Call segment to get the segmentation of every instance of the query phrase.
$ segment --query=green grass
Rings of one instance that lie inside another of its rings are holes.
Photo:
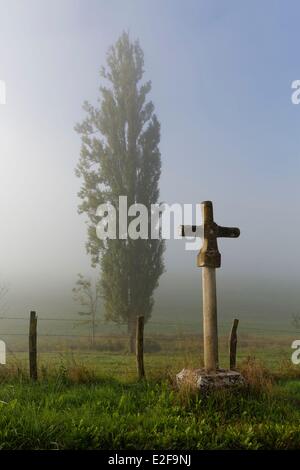
[[[195,344],[175,345],[162,348],[161,352],[145,354],[145,367],[148,381],[137,382],[136,378],[135,359],[132,355],[106,352],[78,351],[60,354],[43,352],[39,354],[39,381],[33,384],[28,378],[27,353],[8,354],[8,364],[0,369],[0,449],[185,449],[300,449],[300,367],[290,365],[290,340],[269,338],[266,348],[263,339],[247,341],[247,337],[239,346],[238,360],[251,385],[240,390],[215,392],[205,396],[185,390],[177,390],[174,384],[175,374],[185,366],[196,367],[201,364],[201,353]],[[221,364],[226,367],[228,354],[221,340]]]
[[[300,385],[297,381],[286,381],[275,386],[271,394],[249,390],[243,390],[238,393],[226,392],[213,393],[206,397],[194,396],[183,396],[164,382],[123,383],[113,379],[98,379],[97,383],[83,384],[70,383],[61,375],[54,379],[35,384],[22,381],[2,384],[0,391],[1,400],[5,401],[0,406],[0,449],[263,449],[294,449],[300,447],[300,411],[299,407]]]

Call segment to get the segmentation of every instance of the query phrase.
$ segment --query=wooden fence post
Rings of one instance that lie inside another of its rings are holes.
[[[31,310],[30,314],[29,337],[29,362],[30,378],[33,380],[37,380],[37,319],[36,312]]]
[[[144,350],[143,352],[144,346],[144,316],[139,316],[137,317],[136,338],[136,358],[138,377],[139,379],[143,379],[145,377],[144,362]]]
[[[237,340],[237,329],[239,321],[238,319],[234,319],[231,331],[230,338],[229,348],[230,356],[230,370],[234,370],[236,367],[236,360]]]

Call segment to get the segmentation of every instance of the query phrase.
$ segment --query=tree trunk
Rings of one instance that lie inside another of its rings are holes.
[[[94,320],[92,320],[92,324],[91,339],[91,344],[92,348],[94,348],[95,342],[95,324]]]
[[[94,309],[92,313],[91,328],[91,343],[93,349],[95,345],[95,330],[96,322],[95,313]]]
[[[139,316],[138,318],[137,316],[136,341],[136,358],[138,377],[139,379],[143,379],[145,377],[144,362],[144,316]]]

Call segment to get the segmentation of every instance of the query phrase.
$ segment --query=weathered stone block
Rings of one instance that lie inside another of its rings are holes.
[[[222,369],[218,369],[216,373],[208,373],[203,369],[184,369],[176,375],[176,381],[178,386],[188,386],[192,388],[196,388],[203,391],[211,389],[230,388],[228,387],[240,386],[245,384],[245,380],[239,372],[235,371]]]

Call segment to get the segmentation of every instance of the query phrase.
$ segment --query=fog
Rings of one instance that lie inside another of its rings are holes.
[[[133,39],[138,37],[145,54],[145,78],[152,81],[151,96],[162,127],[161,152],[162,156],[161,201],[197,204],[203,200],[213,200],[216,220],[220,225],[238,226],[242,231],[239,239],[218,241],[222,256],[222,267],[218,271],[219,310],[221,322],[236,316],[250,322],[285,325],[299,309],[299,186],[300,108],[291,103],[291,81],[300,78],[296,61],[299,30],[297,19],[299,6],[296,2],[286,10],[280,2],[252,2],[242,8],[240,2],[230,1],[225,3],[193,1],[63,1],[41,2],[30,0],[24,2],[0,0],[0,79],[6,82],[7,102],[0,106],[0,210],[1,218],[0,277],[9,287],[7,315],[27,314],[30,309],[36,309],[41,316],[76,315],[77,309],[72,300],[72,289],[78,272],[94,277],[98,274],[91,266],[85,250],[86,233],[85,218],[77,213],[79,181],[74,174],[80,151],[80,141],[73,126],[83,118],[82,104],[85,99],[96,104],[100,84],[99,69],[105,63],[106,51],[124,30],[129,30]],[[201,320],[201,270],[196,267],[196,252],[186,251],[182,239],[167,242],[166,269],[157,291],[153,318],[187,321]]]

